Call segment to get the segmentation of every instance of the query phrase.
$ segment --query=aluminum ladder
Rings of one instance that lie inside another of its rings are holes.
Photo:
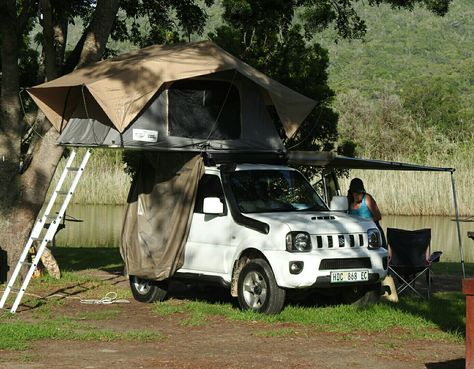
[[[54,191],[42,216],[38,219],[22,252],[19,260],[16,266],[0,301],[0,309],[3,308],[11,292],[16,291],[17,295],[11,308],[11,313],[15,313],[19,305],[29,283],[40,261],[42,255],[48,243],[52,241],[55,234],[63,218],[68,205],[73,195],[91,154],[90,150],[86,150],[78,167],[73,167],[74,162],[77,155],[77,151],[73,149],[68,158],[66,164]],[[15,287],[21,270],[25,266],[30,267],[22,283],[20,288]],[[39,245],[36,254],[32,262],[28,262],[28,253],[34,241]],[[74,175],[68,187],[66,179],[72,175]],[[66,191],[62,189],[64,184],[68,188]],[[59,210],[53,210],[59,206]]]

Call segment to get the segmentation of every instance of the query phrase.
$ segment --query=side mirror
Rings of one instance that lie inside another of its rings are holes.
[[[333,196],[332,200],[331,198],[330,209],[333,211],[347,212],[349,207],[348,200],[346,196]]]
[[[204,199],[203,206],[203,210],[204,214],[213,214],[217,215],[225,213],[224,212],[224,206],[219,197],[208,197]]]

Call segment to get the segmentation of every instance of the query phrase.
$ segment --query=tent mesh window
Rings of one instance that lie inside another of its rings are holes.
[[[169,88],[168,93],[168,128],[170,136],[179,136],[193,138],[223,140],[240,138],[241,133],[240,114],[240,98],[238,90],[233,84],[223,81],[184,80],[173,83]]]

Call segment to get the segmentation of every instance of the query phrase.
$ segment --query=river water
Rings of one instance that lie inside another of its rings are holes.
[[[120,237],[125,208],[125,206],[86,205],[88,206],[71,204],[68,209],[67,214],[68,219],[74,217],[78,221],[67,221],[65,229],[58,233],[55,243],[59,246],[118,247],[120,243]],[[450,261],[455,262],[460,260],[460,256],[456,223],[452,218],[435,216],[385,216],[381,223],[384,229],[388,227],[407,229],[432,228],[432,242],[431,247],[432,251],[443,251],[441,261]],[[474,262],[474,241],[467,237],[467,231],[474,231],[474,221],[465,221],[460,223],[465,262]]]

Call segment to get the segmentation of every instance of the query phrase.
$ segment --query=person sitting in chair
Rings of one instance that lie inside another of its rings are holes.
[[[348,192],[349,214],[355,215],[364,218],[373,220],[381,233],[382,243],[382,247],[387,248],[387,246],[384,232],[379,222],[382,218],[381,213],[374,198],[370,194],[366,193],[363,182],[360,178],[353,178],[350,183]]]

